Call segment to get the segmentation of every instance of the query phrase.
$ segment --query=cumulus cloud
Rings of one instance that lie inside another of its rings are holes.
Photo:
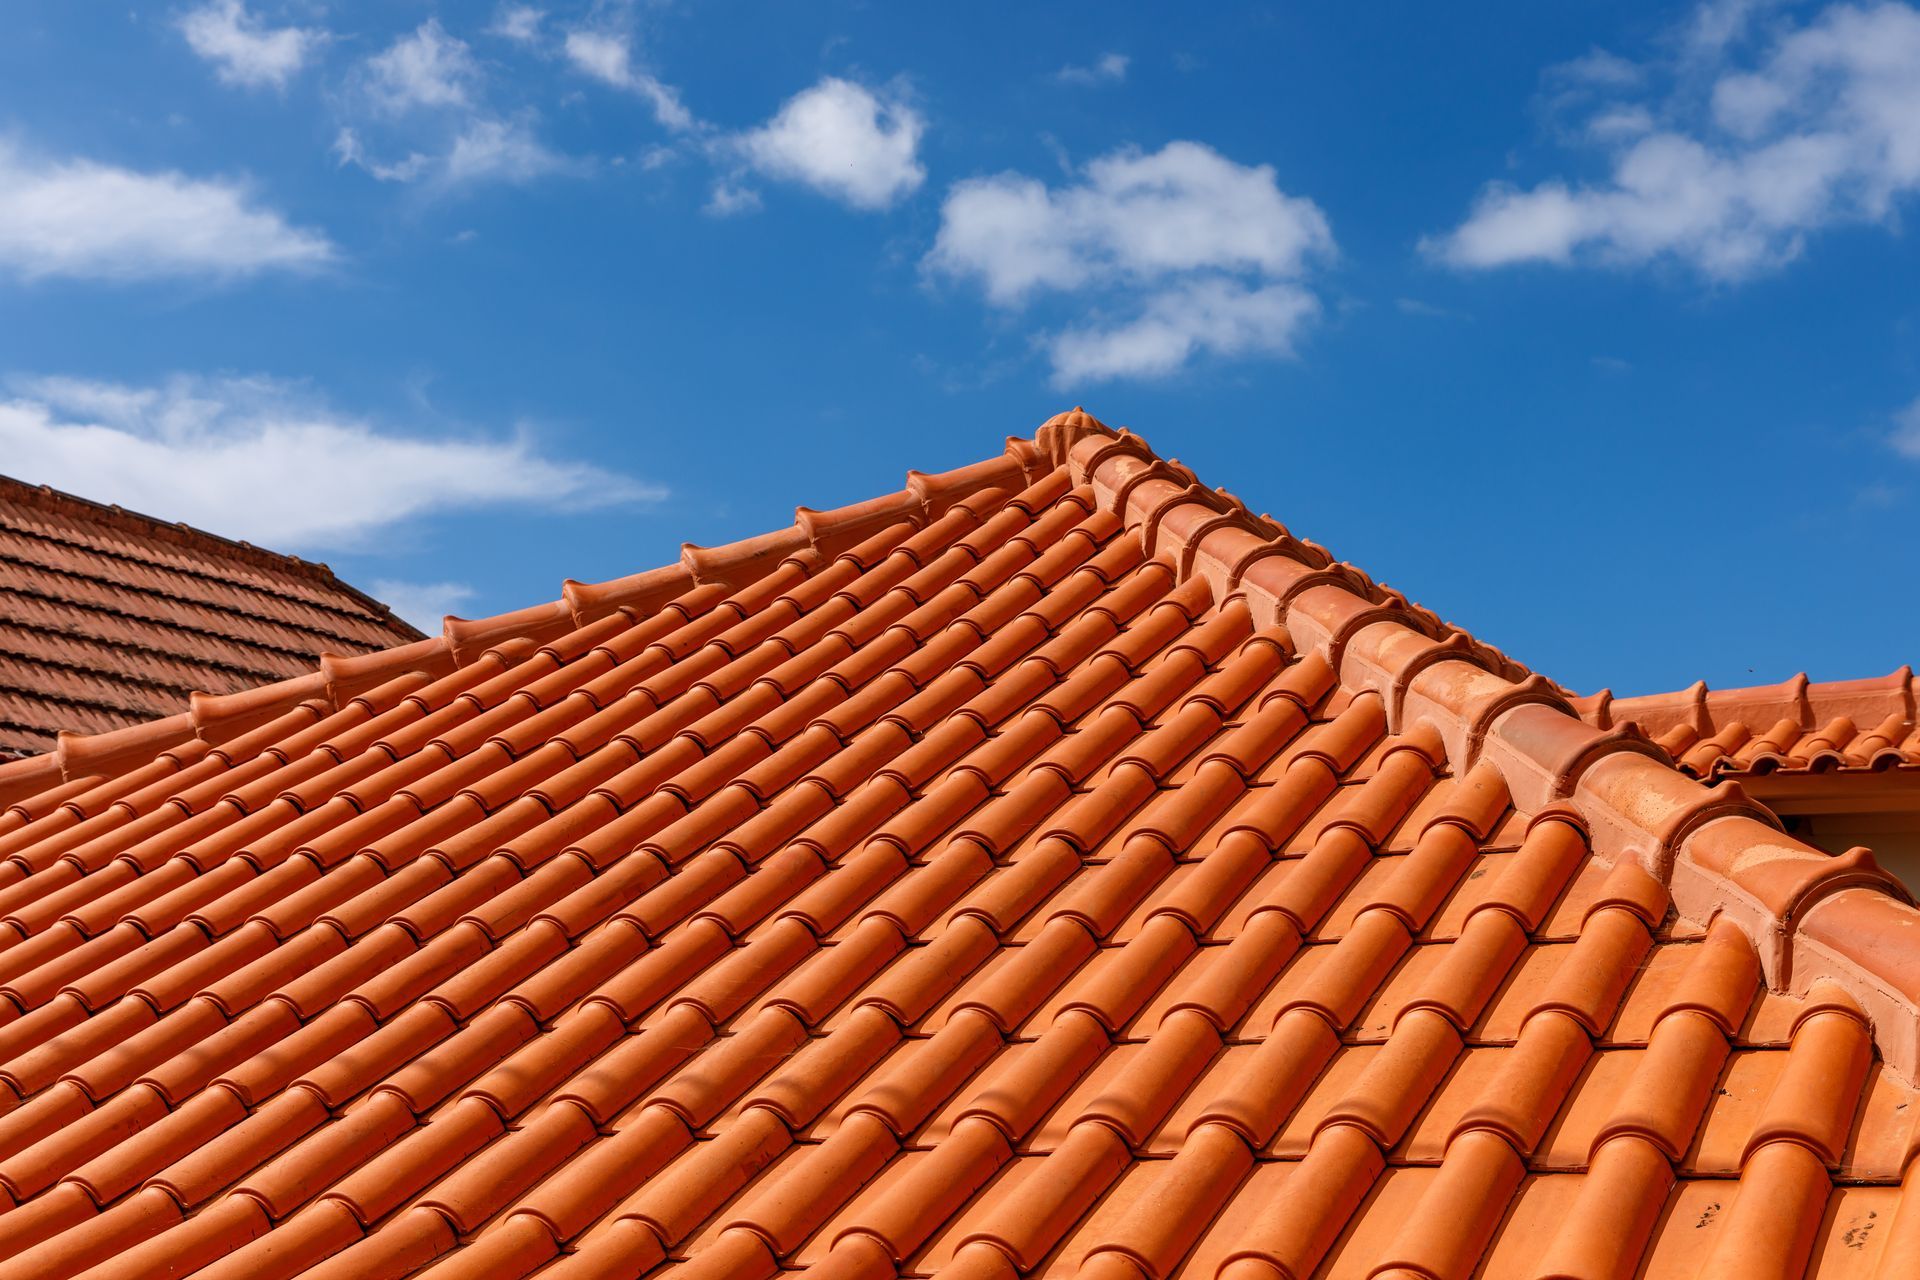
[[[1070,290],[1110,277],[1149,280],[1178,272],[1212,269],[1290,276],[1299,274],[1309,257],[1333,247],[1325,216],[1311,200],[1282,193],[1271,166],[1243,166],[1196,142],[1173,142],[1153,154],[1126,149],[1089,163],[1084,182],[1052,189],[1036,179],[1012,173],[961,181],[948,194],[930,264],[946,273],[979,277],[993,302],[1012,303],[1039,289]]]
[[[368,585],[372,595],[386,604],[400,617],[422,631],[431,634],[440,632],[445,617],[456,613],[462,606],[476,597],[477,592],[467,584],[449,581],[420,583],[391,579],[377,579]]]
[[[32,156],[0,139],[0,269],[29,280],[53,277],[123,280],[197,276],[228,279],[275,270],[312,270],[335,259],[335,248],[322,233],[291,224],[281,213],[260,204],[244,183],[226,179],[197,179],[172,171],[144,172],[81,159],[51,160]]]
[[[436,18],[432,18],[366,62],[366,86],[374,101],[390,113],[401,113],[420,108],[457,108],[470,106],[480,70],[467,43],[447,33]]]
[[[1205,350],[1224,356],[1291,354],[1294,334],[1320,310],[1316,297],[1300,285],[1281,283],[1251,287],[1229,279],[1211,278],[1180,283],[1151,297],[1139,317],[1111,327],[1070,328],[1048,339],[1056,386],[1121,377],[1161,377],[1181,369],[1196,352]]]
[[[452,436],[402,431],[335,409],[299,386],[266,377],[177,377],[157,385],[137,386],[70,378],[15,379],[11,395],[0,396],[0,454],[17,477],[286,550],[362,546],[373,535],[406,519],[442,512],[517,504],[552,506],[658,500],[665,491],[580,463],[546,457],[530,434]]]
[[[1070,65],[1063,67],[1056,72],[1054,78],[1065,85],[1090,86],[1124,81],[1131,61],[1126,55],[1110,52],[1103,55],[1090,65]]]
[[[291,26],[272,28],[248,12],[241,0],[212,0],[180,15],[178,25],[193,52],[213,65],[221,82],[244,88],[283,88],[327,39],[327,33],[319,29]]]
[[[767,124],[733,138],[731,147],[751,169],[768,178],[799,183],[853,207],[868,210],[886,209],[921,186],[927,174],[916,153],[926,125],[922,116],[898,96],[883,97],[858,84],[835,77],[827,77],[788,100]]]
[[[611,87],[635,94],[647,102],[662,126],[675,131],[684,131],[694,128],[697,122],[680,100],[676,91],[636,66],[630,39],[623,34],[601,31],[576,30],[568,33],[563,46],[565,55],[577,70]]]
[[[1130,148],[1094,160],[1074,182],[1054,187],[1017,172],[963,180],[952,188],[943,203],[941,226],[925,266],[935,274],[978,283],[992,304],[1013,309],[1050,294],[1118,305],[1146,297],[1132,318],[1058,331],[1041,339],[1053,360],[1055,381],[1170,375],[1202,351],[1224,356],[1287,354],[1298,332],[1320,309],[1303,282],[1315,261],[1332,255],[1334,243],[1326,217],[1313,201],[1282,192],[1272,167],[1240,165],[1201,143],[1182,141],[1148,154]]]
[[[1594,183],[1554,177],[1528,187],[1495,181],[1482,190],[1460,226],[1422,242],[1429,254],[1459,269],[1485,269],[1521,263],[1636,265],[1671,259],[1717,281],[1735,281],[1778,268],[1801,254],[1810,234],[1838,224],[1889,224],[1900,200],[1920,188],[1920,11],[1905,3],[1832,4],[1802,25],[1777,28],[1765,47],[1744,61],[1737,60],[1755,5],[1724,2],[1701,7],[1688,29],[1681,56],[1669,65],[1633,68],[1640,73],[1660,72],[1669,88],[1655,99],[1606,96],[1594,109],[1585,136],[1604,155],[1609,175]],[[1622,92],[1641,83],[1612,60],[1594,82]]]

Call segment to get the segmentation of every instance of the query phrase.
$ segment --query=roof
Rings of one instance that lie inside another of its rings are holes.
[[[1775,685],[1712,690],[1702,681],[1682,691],[1619,699],[1605,691],[1573,702],[1585,720],[1604,728],[1631,721],[1669,753],[1684,772],[1706,780],[1772,774],[1876,772],[1920,768],[1920,724],[1916,724],[1916,680],[1911,668],[1904,666],[1886,677],[1814,683],[1803,673]]]
[[[561,599],[248,693],[196,700],[188,714],[0,768],[0,1243],[8,1277],[590,1277],[1139,1277],[1912,1276],[1920,1266],[1920,1192],[1906,1205],[1920,1046],[1920,914],[1864,851],[1835,858],[1786,836],[1733,784],[1707,789],[1636,733],[1585,724],[1555,686],[1078,410],[968,469],[909,477],[905,489],[609,584],[567,583]]]
[[[194,692],[223,694],[309,672],[321,653],[359,654],[420,638],[420,633],[379,603],[337,579],[327,567],[0,475],[0,759],[51,750],[61,730],[93,735],[177,712]]]

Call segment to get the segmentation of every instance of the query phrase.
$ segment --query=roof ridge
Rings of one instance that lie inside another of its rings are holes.
[[[1779,683],[1714,689],[1699,680],[1684,689],[1616,699],[1608,689],[1572,701],[1575,711],[1585,720],[1604,729],[1627,720],[1673,755],[1681,769],[1712,784],[1726,777],[1783,773],[1815,773],[1833,769],[1854,771],[1911,770],[1920,765],[1920,740],[1913,741],[1920,701],[1920,682],[1907,664],[1884,676],[1812,683],[1803,671]]]
[[[478,619],[446,615],[439,635],[349,658],[323,651],[313,672],[227,694],[192,693],[187,712],[96,734],[61,733],[52,752],[0,764],[0,806],[14,802],[45,787],[90,776],[111,777],[133,765],[193,741],[224,741],[316,697],[337,709],[359,695],[403,673],[423,671],[442,676],[509,639],[543,643],[614,612],[649,613],[692,587],[716,582],[737,589],[756,582],[802,551],[836,553],[903,519],[920,528],[975,495],[1017,482],[1022,488],[1056,465],[1031,440],[1009,436],[1000,455],[937,474],[908,470],[902,490],[828,510],[798,506],[791,526],[710,548],[684,542],[676,563],[598,583],[564,580],[559,599]],[[0,476],[0,494],[19,491],[154,523],[159,530],[179,529],[227,544],[229,540],[39,486]],[[273,556],[244,542],[229,545]]]
[[[1908,1082],[1920,1076],[1920,917],[1904,887],[1863,848],[1835,857],[1780,832],[1771,813],[1732,784],[1710,788],[1689,777],[1630,723],[1604,728],[1583,721],[1567,692],[1347,566],[1221,490],[1203,488],[1189,469],[1158,457],[1137,434],[1109,428],[1078,408],[1043,425],[1036,443],[1142,539],[1148,554],[1172,563],[1180,577],[1204,577],[1218,600],[1244,597],[1257,626],[1282,625],[1300,654],[1323,656],[1349,691],[1372,690],[1383,700],[1390,732],[1403,733],[1423,723],[1439,731],[1456,774],[1482,761],[1494,763],[1523,812],[1562,811],[1588,831],[1594,855],[1610,865],[1630,859],[1666,887],[1680,915],[1705,925],[1723,914],[1751,938],[1770,988],[1803,993],[1821,981],[1840,984],[1871,1017],[1882,1056]]]
[[[1823,720],[1840,715],[1853,715],[1863,705],[1886,711],[1897,708],[1910,720],[1915,719],[1920,682],[1909,663],[1886,675],[1815,682],[1803,671],[1778,683],[1714,688],[1702,679],[1681,690],[1617,698],[1608,688],[1574,701],[1582,717],[1605,728],[1622,715],[1664,727],[1683,721],[1710,733],[1714,712],[1737,707],[1743,714],[1763,709],[1793,720],[1803,729],[1819,729]]]

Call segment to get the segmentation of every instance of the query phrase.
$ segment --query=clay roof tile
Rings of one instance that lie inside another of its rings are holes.
[[[707,1274],[1172,1276],[1622,1274],[1682,1257],[1710,1267],[1859,1246],[1898,1267],[1908,1087],[1920,1062],[1913,907],[1864,851],[1835,859],[1789,839],[1720,779],[1732,772],[1901,768],[1913,734],[1912,678],[1579,700],[1077,409],[990,459],[833,512],[800,508],[790,528],[503,615],[140,727],[0,771],[0,1134],[0,1250],[37,1275],[135,1264],[206,1275],[633,1275],[665,1263]],[[1828,1203],[1866,1190],[1896,1227],[1863,1234]]]

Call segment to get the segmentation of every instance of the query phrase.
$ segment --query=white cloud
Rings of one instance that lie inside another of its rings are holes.
[[[1126,55],[1110,52],[1103,55],[1089,66],[1070,65],[1063,67],[1055,73],[1054,79],[1065,84],[1087,86],[1124,81],[1131,61]]]
[[[337,135],[332,148],[339,165],[359,167],[381,182],[420,183],[442,190],[488,182],[523,184],[550,175],[583,173],[587,167],[584,161],[552,151],[541,142],[526,119],[507,120],[475,115],[465,120],[442,154],[411,151],[398,160],[382,161],[369,153],[356,129],[344,126]]]
[[[502,6],[498,11],[494,22],[487,30],[489,34],[523,43],[531,43],[538,39],[540,28],[545,16],[544,11],[531,5],[516,4]]]
[[[488,182],[524,184],[546,176],[584,172],[585,161],[553,151],[538,137],[536,111],[501,112],[489,102],[482,66],[464,41],[448,34],[434,18],[366,61],[341,103],[342,119],[332,149],[339,165],[359,167],[381,182],[418,183],[425,190],[442,194]],[[522,31],[533,39],[542,14],[528,6],[509,6],[501,10],[491,31],[517,39]]]
[[[331,150],[341,167],[359,167],[380,181],[399,182],[411,182],[421,177],[433,163],[433,158],[419,152],[413,152],[398,161],[382,162],[369,155],[358,131],[351,126],[344,126],[338,131]]]
[[[1734,66],[1729,53],[1751,18],[1752,4],[1719,3],[1697,12],[1670,95],[1658,102],[1609,101],[1597,109],[1586,136],[1605,151],[1611,173],[1603,181],[1585,184],[1555,177],[1529,187],[1489,183],[1460,227],[1423,242],[1428,252],[1457,268],[1480,269],[1523,263],[1638,265],[1665,259],[1678,261],[1714,280],[1734,281],[1780,267],[1800,254],[1810,234],[1834,225],[1891,222],[1898,201],[1920,188],[1920,10],[1903,3],[1829,6],[1802,26],[1781,29],[1752,66]]]
[[[465,42],[446,33],[436,18],[430,18],[418,28],[366,62],[367,88],[375,102],[390,113],[398,114],[418,108],[463,108],[470,105],[480,70]]]
[[[1194,270],[1253,271],[1278,278],[1298,275],[1310,257],[1333,247],[1325,216],[1312,201],[1282,193],[1271,166],[1242,166],[1197,142],[1173,142],[1153,154],[1126,149],[1089,163],[1084,183],[1052,190],[1036,179],[1011,173],[961,181],[949,191],[930,265],[955,276],[978,276],[992,301],[1011,305],[1038,289],[1069,290],[1115,276],[1142,281]]]
[[[362,545],[374,534],[407,519],[439,512],[517,504],[553,507],[660,499],[665,492],[585,464],[548,458],[525,431],[505,437],[432,435],[399,431],[338,411],[296,386],[270,378],[180,378],[145,388],[67,378],[15,380],[15,395],[0,399],[0,455],[15,476],[283,550]]]
[[[241,0],[212,0],[179,16],[178,24],[192,51],[215,66],[217,76],[223,83],[248,88],[283,88],[327,39],[325,31],[291,26],[270,29],[257,17],[248,13]]]
[[[757,191],[726,181],[715,183],[704,211],[719,218],[757,212],[762,207],[762,199]]]
[[[1623,88],[1640,83],[1645,75],[1645,69],[1629,60],[1596,47],[1584,55],[1549,68],[1547,75],[1549,79],[1571,85]]]
[[[926,173],[916,154],[926,124],[920,114],[899,97],[881,98],[862,86],[836,77],[827,77],[788,100],[767,124],[733,138],[732,146],[753,169],[770,178],[801,183],[858,209],[885,209],[923,184]]]
[[[1714,56],[1744,35],[1753,17],[1772,0],[1706,0],[1695,12],[1685,32],[1685,42],[1688,52],[1696,56]]]
[[[1295,333],[1320,310],[1316,297],[1298,285],[1279,283],[1253,288],[1228,279],[1211,278],[1186,282],[1152,296],[1140,316],[1119,326],[1069,329],[1049,339],[1055,385],[1062,388],[1079,382],[1125,377],[1159,377],[1175,373],[1200,351],[1228,357],[1253,354],[1290,355]]]
[[[523,121],[472,120],[454,141],[441,169],[441,176],[449,185],[489,181],[524,183],[550,174],[579,172],[580,162],[549,150]]]
[[[1655,117],[1647,108],[1636,105],[1619,105],[1609,107],[1594,114],[1587,121],[1585,127],[1586,136],[1592,141],[1604,145],[1624,142],[1651,133],[1656,125]]]
[[[444,617],[455,613],[463,605],[476,597],[477,593],[470,585],[454,582],[417,583],[391,579],[377,579],[369,584],[369,593],[389,606],[393,612],[423,632],[436,635],[442,629]]]
[[[1043,340],[1053,356],[1056,379],[1170,374],[1201,350],[1224,355],[1283,354],[1319,306],[1301,283],[1313,263],[1334,253],[1327,218],[1313,201],[1283,193],[1270,166],[1242,166],[1199,142],[1174,142],[1154,154],[1125,149],[1088,163],[1080,180],[1056,188],[1014,172],[956,183],[943,203],[941,228],[925,263],[932,272],[979,282],[990,302],[1011,309],[1047,293],[1146,299],[1135,320],[1108,326],[1068,329]]]
[[[1434,319],[1451,319],[1462,320],[1471,318],[1464,313],[1415,298],[1402,296],[1396,299],[1396,307],[1403,314],[1416,317]]]
[[[1920,460],[1920,397],[1916,399],[1894,415],[1894,429],[1889,442],[1896,451],[1909,458]]]
[[[58,277],[127,280],[190,276],[233,278],[273,270],[312,270],[333,260],[336,250],[322,233],[290,224],[281,213],[259,205],[244,184],[226,179],[195,179],[173,171],[142,172],[81,159],[57,161],[33,158],[0,139],[0,269],[27,279]]]
[[[630,41],[626,36],[614,33],[578,30],[567,33],[564,46],[566,56],[580,72],[611,86],[635,94],[648,102],[661,126],[677,131],[685,131],[695,127],[696,121],[680,100],[675,90],[635,66]]]

